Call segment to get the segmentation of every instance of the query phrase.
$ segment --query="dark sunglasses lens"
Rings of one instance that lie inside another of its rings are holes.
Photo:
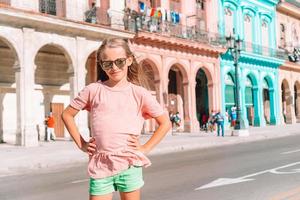
[[[121,68],[124,67],[124,66],[126,62],[126,58],[123,58],[115,60],[115,62],[113,63],[115,63],[117,67]]]
[[[101,67],[102,65],[103,70],[107,70],[111,68],[113,64],[113,62],[111,61],[103,61]]]

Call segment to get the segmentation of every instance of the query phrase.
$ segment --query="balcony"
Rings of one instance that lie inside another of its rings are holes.
[[[284,60],[288,59],[288,55],[286,51],[282,49],[277,49],[271,48],[256,44],[249,42],[244,42],[243,40],[242,47],[242,51],[243,51],[260,55],[264,56],[273,57],[280,59],[284,59]]]
[[[179,24],[166,21],[161,21],[154,17],[137,16],[135,17],[130,17],[130,20],[128,24],[128,30],[138,32],[145,32],[158,34],[162,36],[178,38],[200,43],[213,45],[214,46],[222,46],[226,43],[225,38],[216,33],[210,33],[206,31],[200,29],[196,26],[184,26]]]

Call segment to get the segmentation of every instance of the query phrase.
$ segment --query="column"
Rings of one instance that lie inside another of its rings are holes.
[[[247,115],[245,99],[245,77],[244,72],[240,64],[239,70],[240,68],[240,74],[239,72],[240,76],[239,80],[240,82],[240,104],[241,114],[241,118],[244,122],[245,128],[248,128],[249,127],[249,123]]]
[[[296,114],[297,112],[296,119],[297,123],[299,123],[300,121],[300,91],[297,89],[296,93],[297,97],[296,102],[294,102],[294,103],[296,107],[296,112],[297,110]]]
[[[38,146],[38,135],[34,122],[34,101],[33,97],[34,91],[34,59],[35,55],[32,54],[34,46],[33,47],[32,41],[36,39],[34,35],[34,29],[27,28],[23,28],[23,62],[19,67],[15,67],[16,90],[17,96],[17,101],[18,125],[16,137],[16,144],[24,146]]]
[[[259,101],[258,106],[259,113],[261,117],[260,118],[260,126],[265,126],[266,124],[264,113],[264,102],[263,93],[263,89],[262,85],[263,81],[261,73],[261,71],[258,71],[258,103]]]
[[[86,61],[83,56],[86,54],[84,53],[86,44],[87,43],[85,38],[81,37],[77,37],[76,40],[77,48],[77,53],[76,58],[77,56],[77,63],[73,65],[75,66],[70,66],[69,68],[70,72],[73,68],[73,73],[71,73],[70,80],[71,89],[72,93],[71,96],[73,96],[72,99],[77,96],[78,92],[80,92],[86,85],[86,81],[85,83],[87,73],[86,66],[87,59]],[[89,127],[88,116],[88,112],[86,111],[83,111],[79,112],[76,118],[76,123],[79,131],[85,139],[88,139],[90,134]]]
[[[275,103],[274,90],[273,88],[269,88],[270,102],[270,124],[272,125],[276,125],[277,123],[275,113]]]
[[[191,132],[198,132],[200,131],[200,127],[199,123],[197,119],[196,106],[196,82],[194,77],[193,75],[190,81],[191,98],[191,110],[190,108],[191,114],[191,119],[190,117],[191,125]]]
[[[253,97],[254,103],[253,101],[254,109],[254,126],[259,126],[257,127],[261,126],[261,122],[259,108],[259,102],[261,102],[257,99],[259,99],[259,95],[258,94],[259,90],[257,86],[253,87]]]
[[[3,111],[4,109],[3,102],[5,94],[6,93],[2,93],[0,88],[0,143],[3,143],[4,142],[4,138],[3,136],[4,132],[3,127]]]

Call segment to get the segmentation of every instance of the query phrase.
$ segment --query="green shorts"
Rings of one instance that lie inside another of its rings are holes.
[[[142,167],[138,167],[132,166],[130,168],[117,174],[113,176],[108,177],[99,179],[96,179],[90,178],[90,187],[89,191],[91,196],[97,196],[109,194],[115,191],[126,192],[131,192],[140,188],[144,185],[144,183],[142,173]]]

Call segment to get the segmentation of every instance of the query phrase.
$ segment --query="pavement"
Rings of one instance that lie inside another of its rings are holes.
[[[0,178],[6,176],[23,174],[44,169],[54,170],[87,163],[88,157],[78,149],[73,141],[59,140],[52,142],[40,142],[38,147],[23,147],[4,143],[0,145],[0,156],[1,160],[0,169]],[[189,133],[183,132],[178,132],[168,133],[164,139],[150,152],[149,156],[171,153],[190,150],[210,148],[213,147],[256,141],[289,136],[292,135],[300,135],[300,124],[295,124],[291,125],[284,125],[260,127],[249,127],[249,136],[244,137],[238,136],[232,136],[231,130],[225,131],[225,137],[217,137],[216,133],[206,132]],[[143,134],[141,137],[141,143],[143,143],[151,137],[151,134]]]

